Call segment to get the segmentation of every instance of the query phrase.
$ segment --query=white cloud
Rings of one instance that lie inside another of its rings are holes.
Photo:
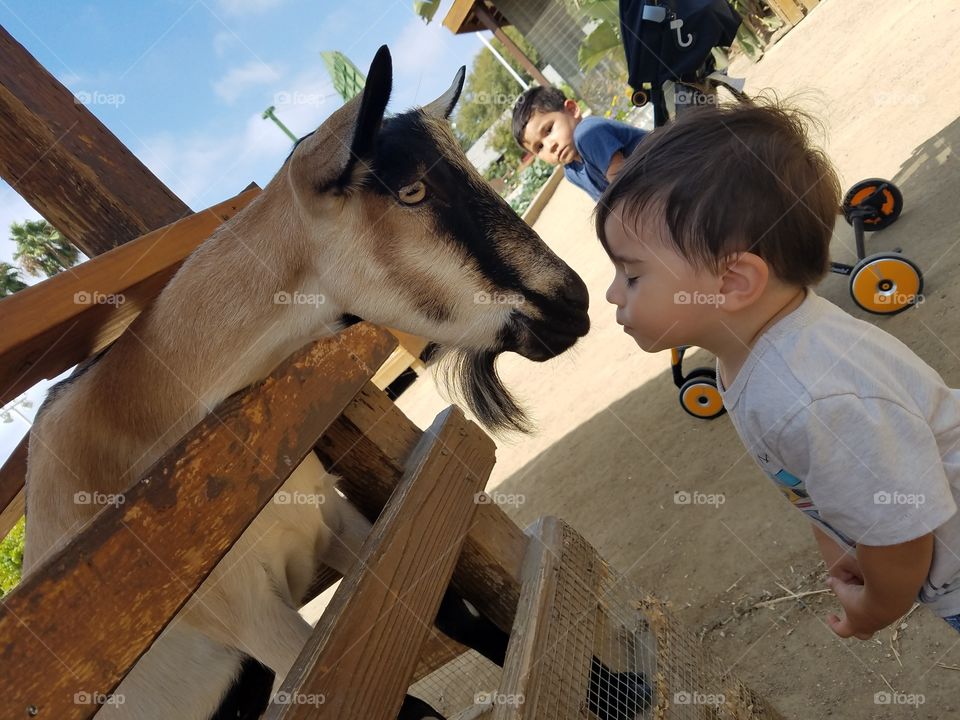
[[[238,38],[234,33],[227,31],[220,31],[214,35],[212,42],[215,53],[220,58],[224,57],[230,48],[238,44]]]
[[[279,78],[279,73],[271,66],[256,60],[252,60],[243,66],[230,69],[223,77],[214,83],[214,89],[217,95],[229,104],[233,103],[244,93],[251,88],[256,86],[276,82]]]
[[[394,67],[394,92],[390,104],[391,111],[398,112],[429,103],[447,89],[460,63],[449,61],[452,56],[460,57],[455,44],[456,38],[437,22],[425,25],[417,17],[413,17],[401,30],[396,40],[389,43]]]
[[[218,0],[218,7],[224,12],[231,15],[241,15],[255,13],[259,13],[277,7],[282,4],[285,0]]]
[[[292,147],[292,141],[269,119],[263,119],[260,110],[249,114],[241,126],[229,131],[214,127],[182,136],[165,133],[146,138],[135,151],[138,157],[180,197],[195,210],[210,206],[240,191],[252,180],[264,186],[280,166]],[[318,57],[316,66],[300,70],[297,75],[283,82],[270,83],[270,90],[263,93],[262,107],[274,105],[277,116],[298,137],[312,131],[341,104]]]

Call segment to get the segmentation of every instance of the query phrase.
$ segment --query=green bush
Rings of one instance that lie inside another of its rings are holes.
[[[510,200],[510,204],[519,216],[524,214],[536,193],[542,188],[554,171],[554,167],[547,163],[537,159],[521,173],[520,178],[521,191],[518,196]]]
[[[0,543],[0,598],[8,593],[20,582],[21,576],[23,555],[25,519],[21,517],[6,537]]]

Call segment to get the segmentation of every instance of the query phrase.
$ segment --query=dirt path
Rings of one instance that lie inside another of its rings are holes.
[[[537,436],[501,446],[490,487],[524,496],[524,504],[506,509],[523,525],[544,514],[557,514],[575,525],[611,563],[644,588],[672,602],[689,627],[706,631],[705,642],[751,685],[772,698],[788,718],[960,718],[960,672],[939,667],[937,663],[960,666],[960,636],[921,609],[910,617],[898,643],[902,666],[893,655],[886,632],[876,642],[841,642],[824,625],[825,614],[835,605],[828,595],[814,595],[804,607],[793,601],[750,610],[763,599],[824,586],[807,521],[790,509],[742,450],[728,419],[707,422],[691,419],[678,406],[666,354],[645,356],[620,331],[603,296],[612,273],[590,224],[591,202],[582,192],[564,182],[534,227],[581,275],[591,289],[593,330],[575,352],[536,367],[515,357],[504,357],[501,368],[507,384],[526,400],[542,431]],[[922,306],[894,318],[870,318],[853,306],[844,277],[830,275],[817,291],[857,316],[869,319],[900,338],[940,372],[949,384],[960,388],[960,119],[960,94],[953,89],[960,70],[955,38],[960,34],[960,7],[951,0],[900,1],[826,0],[755,66],[736,63],[732,73],[748,77],[748,93],[767,87],[790,96],[822,118],[828,133],[828,149],[846,184],[871,176],[893,177],[904,193],[906,210],[897,224],[867,242],[871,251],[899,247],[925,271],[927,300]],[[420,381],[400,399],[399,406],[423,428],[445,404],[430,382]],[[677,490],[724,494],[720,507],[674,504]],[[892,690],[924,697],[922,706],[876,704],[874,695]],[[834,259],[849,259],[854,235],[842,220],[835,233]]]

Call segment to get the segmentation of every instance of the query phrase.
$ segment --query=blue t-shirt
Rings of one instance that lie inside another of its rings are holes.
[[[564,166],[565,175],[574,185],[584,189],[596,202],[609,183],[605,175],[614,154],[620,150],[625,158],[629,156],[647,132],[625,123],[591,116],[583,119],[574,130],[574,143],[582,161],[569,163]]]

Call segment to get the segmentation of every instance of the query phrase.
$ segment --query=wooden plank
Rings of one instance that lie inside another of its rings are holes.
[[[0,541],[6,536],[17,522],[25,513],[25,491],[21,489],[0,513]]]
[[[464,653],[469,651],[469,648],[450,638],[432,626],[427,638],[422,645],[418,658],[417,666],[411,680],[412,684],[422,679],[441,667],[454,660]]]
[[[416,667],[419,652],[430,631],[476,509],[475,495],[482,490],[495,462],[495,444],[454,405],[441,413],[415,449],[403,477],[363,547],[355,569],[344,579],[286,680],[279,696],[290,702],[275,701],[267,711],[266,718],[292,720],[311,718],[363,718],[367,720],[395,720]],[[320,703],[300,702],[300,698],[320,698]]]
[[[541,676],[539,672],[543,658],[557,650],[548,646],[548,626],[552,617],[562,554],[562,528],[555,518],[541,518],[531,539],[524,562],[522,584],[518,607],[511,634],[498,696],[503,702],[494,703],[492,720],[517,720],[545,717],[542,708],[540,716],[536,714]],[[523,698],[524,702],[506,702],[517,698]]]
[[[21,440],[0,469],[0,539],[6,536],[17,521],[24,513],[24,497],[23,488],[26,469],[28,442],[27,434]]]
[[[796,26],[803,18],[803,13],[793,0],[764,0],[767,4],[782,21],[789,27]]]
[[[407,350],[402,347],[398,347],[381,367],[374,376],[372,381],[375,386],[382,390],[384,390],[416,361],[416,357],[410,354]]]
[[[5,30],[0,26],[0,176],[68,239],[91,258],[146,233],[190,214],[190,208],[177,197],[63,85]]]
[[[819,4],[820,0],[795,0],[803,6],[807,12],[811,11]]]
[[[407,459],[422,432],[377,388],[369,384],[346,409],[341,417],[322,437],[315,448],[326,468],[342,478],[341,489],[372,521],[378,516],[405,469]],[[453,586],[486,616],[507,633],[511,628],[519,596],[520,576],[528,541],[527,535],[493,502],[484,502],[479,505],[453,577]],[[314,584],[313,593],[326,585],[334,575],[324,572]]]
[[[392,328],[387,328],[398,340],[402,348],[415,357],[419,357],[430,341],[425,338]]]
[[[111,344],[163,288],[188,255],[220,225],[248,205],[260,192],[258,188],[251,188],[234,197],[158,230],[46,280],[0,300],[0,314],[4,319],[4,331],[0,336],[0,404],[5,404],[40,380],[53,377]]]
[[[73,702],[75,692],[108,694],[210,572],[298,463],[396,345],[394,337],[363,322],[334,337],[310,345],[287,359],[262,383],[231,396],[184,437],[130,488],[122,505],[105,507],[77,538],[33,572],[0,604],[0,717],[85,718],[99,708]]]

